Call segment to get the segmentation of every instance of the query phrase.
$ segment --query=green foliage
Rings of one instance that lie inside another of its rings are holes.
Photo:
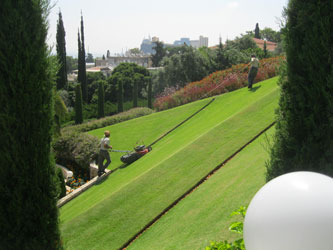
[[[205,250],[245,250],[245,246],[243,238],[239,238],[241,239],[236,240],[233,242],[224,241],[222,242],[211,242],[210,246],[206,246]],[[240,215],[242,217],[242,221],[239,221],[231,223],[229,227],[229,231],[237,233],[241,235],[243,235],[243,221],[245,217],[246,213],[246,208],[242,206],[238,209],[239,210],[234,211],[230,216]]]
[[[160,71],[159,80],[164,82],[164,86],[183,86],[189,82],[200,80],[210,72],[210,68],[209,62],[206,57],[202,55],[199,51],[190,46],[183,45],[178,52],[174,54],[169,57],[165,57],[162,62],[162,66],[164,66],[164,70]]]
[[[98,91],[98,118],[101,118],[105,116],[104,113],[104,86],[103,81],[101,81],[97,84],[99,84]]]
[[[258,48],[257,44],[254,41],[251,35],[244,35],[240,37],[236,37],[233,41],[226,41],[227,47],[231,47],[236,49],[240,51],[242,51],[244,50]]]
[[[60,66],[57,77],[57,89],[67,89],[68,82],[67,81],[67,73],[66,52],[65,31],[61,12],[59,10],[59,17],[57,25],[57,29],[56,38],[57,43],[56,45],[57,55]]]
[[[219,47],[217,52],[216,61],[216,70],[222,70],[231,67],[231,64],[229,60],[224,51],[224,49],[222,44],[222,40],[220,37]]]
[[[54,101],[55,119],[56,126],[55,128],[55,132],[58,134],[60,134],[61,121],[64,120],[68,112],[67,108],[62,98],[58,93],[59,92],[55,92],[54,95]]]
[[[155,52],[152,56],[152,65],[153,67],[157,67],[161,65],[160,64],[162,60],[166,53],[163,42],[160,42],[158,41],[153,43],[155,43],[155,47],[154,45],[153,49]]]
[[[96,159],[99,149],[98,145],[100,140],[96,137],[88,134],[82,133],[76,133],[76,131],[67,130],[63,132],[61,136],[54,142],[53,146],[56,162],[60,164],[73,171],[76,176],[80,175],[85,179],[89,179],[89,170],[90,162]]]
[[[260,35],[261,39],[262,39],[273,42],[277,43],[281,42],[281,31],[276,31],[271,28],[266,27],[260,31]]]
[[[114,69],[111,76],[108,80],[108,85],[105,92],[105,100],[110,101],[114,103],[119,102],[118,98],[122,97],[124,102],[129,101],[133,101],[134,86],[134,82],[135,74],[137,79],[139,78],[138,82],[138,98],[144,98],[143,94],[143,90],[145,90],[147,86],[147,82],[145,81],[145,77],[149,75],[149,71],[145,68],[134,63],[121,63]],[[119,88],[119,83],[122,82],[123,88],[123,94],[119,96],[119,91],[121,91],[121,88]]]
[[[148,108],[150,108],[151,110],[152,106],[152,81],[150,76],[147,80],[148,82]]]
[[[333,104],[332,57],[332,36],[330,32],[331,28],[329,20],[333,19],[333,12],[327,7],[332,1],[306,2],[299,0],[290,0],[287,11],[286,38],[286,53],[287,63],[286,68],[280,79],[281,94],[277,116],[276,136],[272,147],[270,160],[267,165],[267,180],[289,172],[298,171],[311,171],[324,173],[333,177],[333,167],[332,163],[333,155],[333,121],[332,108]]]
[[[83,104],[82,99],[81,84],[77,84],[75,88],[75,123],[78,124],[82,123],[83,121]]]
[[[100,119],[87,122],[86,123],[74,126],[69,126],[62,129],[62,131],[67,131],[86,132],[95,129],[101,128],[115,124],[125,121],[129,120],[143,116],[153,113],[154,111],[148,108],[135,108],[112,116],[111,116]]]
[[[0,0],[0,107],[0,156],[0,240],[0,249],[61,249],[62,245],[58,228],[58,210],[56,204],[56,195],[55,171],[51,161],[50,146],[52,137],[53,117],[53,89],[55,77],[49,56],[49,52],[46,44],[47,34],[47,18],[49,11],[49,1],[45,0],[37,1],[22,1]]]
[[[58,188],[58,199],[60,199],[65,196],[66,196],[66,185],[64,179],[63,173],[61,169],[62,168],[56,168],[56,172]]]
[[[118,113],[123,112],[124,108],[123,110],[123,97],[124,99],[123,94],[124,91],[123,86],[123,78],[120,76],[118,78],[117,76],[118,82],[117,96],[118,104]],[[120,75],[120,73],[119,72],[114,76],[116,76]]]
[[[264,42],[263,53],[264,53],[263,57],[266,58],[268,57],[267,44],[265,40]]]
[[[88,102],[87,84],[86,69],[86,59],[85,50],[84,37],[84,33],[83,16],[81,16],[81,36],[79,30],[78,32],[78,81],[81,85],[82,97],[82,101],[86,103]]]

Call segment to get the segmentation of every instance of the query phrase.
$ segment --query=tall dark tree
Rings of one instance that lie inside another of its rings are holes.
[[[150,76],[148,77],[146,77],[146,81],[148,82],[148,108],[152,108],[152,80]]]
[[[118,111],[119,113],[124,111],[123,108],[123,81],[122,76],[118,76],[120,77],[117,77],[118,81],[117,97],[118,105]],[[119,74],[118,72],[117,74]]]
[[[268,56],[267,44],[265,40],[264,42],[263,50],[264,54],[264,58],[267,58]]]
[[[157,67],[160,66],[160,63],[165,55],[165,51],[163,42],[156,41],[155,44],[154,48],[153,46],[154,54],[152,56],[152,65],[153,67]]]
[[[102,80],[98,82],[98,118],[101,118],[105,116],[104,107],[104,101],[105,97],[104,90],[104,85]]]
[[[220,36],[219,42],[219,46],[217,52],[215,66],[216,64],[216,70],[222,70],[231,67],[231,63],[230,62],[226,56],[224,50],[222,42],[222,38]]]
[[[77,86],[76,84],[75,91],[75,124],[81,124],[83,121],[83,105],[82,96],[82,92],[80,84],[78,84]]]
[[[78,80],[80,84],[81,82],[82,93],[82,97],[84,102],[87,102],[87,86],[86,67],[86,56],[85,51],[84,34],[84,30],[83,17],[81,14],[81,33],[80,35],[80,31],[78,35],[79,41],[78,64]]]
[[[55,169],[50,152],[50,145],[52,136],[53,114],[53,86],[55,82],[56,72],[52,71],[46,42],[47,36],[47,16],[49,9],[49,1],[45,0],[33,1],[22,1],[0,0],[0,96],[0,167],[0,249],[61,249],[60,233],[58,227],[58,213],[56,197]]]
[[[138,97],[139,87],[138,87],[140,82],[142,82],[144,77],[142,74],[136,73],[134,74],[133,89],[133,107],[138,107]]]
[[[56,46],[57,54],[58,61],[60,65],[57,76],[57,89],[67,89],[68,84],[67,77],[67,72],[66,53],[65,32],[62,16],[61,12],[59,10],[59,16],[57,26],[56,40],[57,42]]]
[[[254,37],[260,39],[260,32],[259,25],[257,22],[256,24]]]
[[[285,173],[302,170],[320,172],[333,176],[333,50],[333,43],[332,26],[333,12],[326,6],[331,6],[331,0],[314,1],[290,0],[287,8],[286,43],[287,62],[285,76],[280,79],[281,91],[277,120],[275,139],[275,143],[271,151],[270,161],[267,166],[267,176],[268,180]]]

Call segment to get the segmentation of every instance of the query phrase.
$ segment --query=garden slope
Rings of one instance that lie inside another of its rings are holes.
[[[118,249],[135,234],[175,200],[235,151],[245,144],[274,120],[274,110],[277,106],[278,90],[275,78],[256,84],[256,88],[253,92],[243,89],[220,96],[204,110],[155,145],[153,151],[133,164],[110,175],[108,179],[100,185],[97,185],[69,203],[61,209],[61,229],[65,244],[68,249],[86,248],[91,249]],[[144,129],[146,116],[130,121],[134,127],[130,128],[126,126],[126,122],[109,127],[118,133],[113,132],[112,144],[121,146],[127,143],[123,138],[131,138],[125,131],[129,134],[134,130],[138,133]],[[173,116],[167,116],[172,110],[151,115],[165,115],[169,120],[173,120]],[[151,132],[156,134],[160,132],[158,127],[153,127]],[[122,124],[128,129],[122,130]],[[186,105],[187,106],[196,105],[197,103]],[[121,138],[116,136],[122,134]],[[202,101],[202,106],[206,103]]]
[[[203,249],[210,244],[210,241],[221,241],[238,239],[240,235],[228,232],[229,223],[241,220],[241,217],[230,217],[230,214],[241,206],[247,206],[254,195],[265,183],[265,163],[268,159],[267,143],[273,134],[275,128],[272,128],[250,144],[197,189],[180,202],[156,223],[131,244],[127,249],[132,250],[159,249],[159,250],[174,249],[184,250],[193,249]]]

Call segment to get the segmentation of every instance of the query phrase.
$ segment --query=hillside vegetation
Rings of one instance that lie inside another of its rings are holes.
[[[166,208],[195,185],[212,170],[274,121],[274,110],[277,106],[279,91],[276,83],[277,77],[256,84],[253,90],[242,89],[219,96],[209,106],[159,142],[153,146],[153,151],[134,163],[113,173],[103,182],[96,185],[66,205],[61,210],[61,225],[62,235],[67,249],[119,249],[132,237]],[[115,149],[130,149],[138,142],[143,141],[148,144],[207,103],[211,99],[206,99],[169,110],[153,114],[90,132],[102,138],[103,131],[107,129],[111,130],[111,143]],[[112,153],[112,163],[110,169],[114,169],[122,165],[118,154]]]

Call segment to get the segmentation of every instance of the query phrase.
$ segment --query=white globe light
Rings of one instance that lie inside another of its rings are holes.
[[[246,250],[333,250],[333,179],[325,175],[311,172],[295,172],[280,176],[270,181],[259,190],[252,200],[247,210],[244,222],[244,238]]]

